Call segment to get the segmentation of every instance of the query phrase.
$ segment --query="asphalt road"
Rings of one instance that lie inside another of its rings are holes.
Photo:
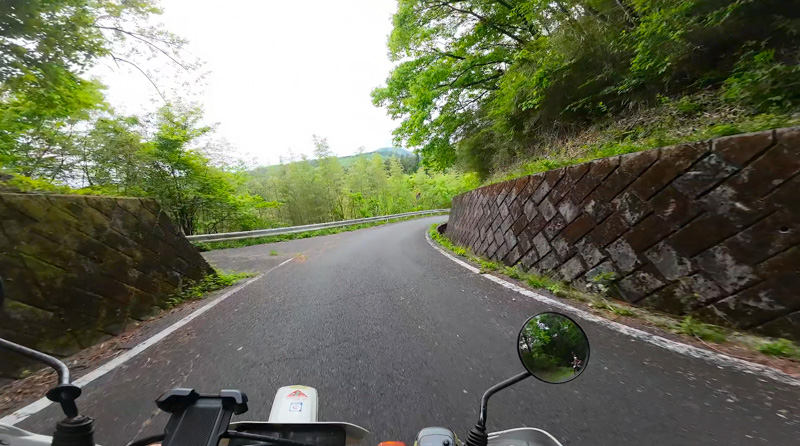
[[[250,396],[250,412],[237,419],[267,419],[275,390],[282,385],[303,384],[319,389],[321,421],[347,421],[364,426],[372,432],[363,444],[375,444],[383,440],[403,440],[410,444],[419,428],[432,425],[447,425],[464,437],[476,420],[480,395],[488,386],[522,371],[515,348],[516,333],[528,316],[548,308],[466,270],[430,247],[423,236],[429,225],[447,217],[432,217],[318,238],[211,252],[206,257],[219,267],[264,271],[296,254],[300,256],[243,289],[120,368],[89,385],[79,403],[97,419],[97,441],[107,446],[124,444],[136,436],[158,432],[166,420],[152,402],[164,390],[178,386],[213,392],[222,388],[238,388]],[[494,396],[489,406],[490,429],[530,426],[545,428],[567,445],[706,445],[796,445],[800,440],[800,389],[726,369],[655,347],[589,322],[582,322],[593,349],[586,372],[576,381],[560,385],[546,385],[531,378]],[[41,433],[50,432],[58,411],[52,406],[22,423],[21,427]]]

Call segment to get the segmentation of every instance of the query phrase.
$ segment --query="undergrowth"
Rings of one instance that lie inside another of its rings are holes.
[[[329,235],[382,225],[390,223],[431,216],[437,214],[428,214],[424,215],[398,218],[385,221],[358,224],[349,226],[332,228],[286,234],[245,239],[211,242],[193,242],[193,244],[198,250],[202,252],[219,249],[235,248],[300,239]],[[274,254],[270,253],[270,255],[278,255],[277,252]]]
[[[707,341],[718,343],[726,342],[727,338],[723,328],[703,323],[695,319],[691,316],[686,316],[681,322],[674,327],[674,331],[678,333],[694,337]]]
[[[196,282],[192,285],[183,289],[177,294],[165,301],[168,308],[174,307],[186,301],[202,299],[209,293],[230,286],[243,279],[254,275],[253,273],[243,272],[233,272],[215,271],[215,273],[207,275],[201,280]]]
[[[516,162],[488,177],[483,184],[491,184],[593,160],[683,143],[701,141],[719,137],[800,125],[800,113],[777,112],[752,114],[745,109],[722,102],[718,95],[706,92],[674,98],[661,98],[661,104],[648,109],[632,111],[629,115],[596,124],[577,134],[566,137],[555,136],[546,138]]]
[[[774,341],[767,342],[758,347],[758,350],[763,353],[774,356],[790,358],[800,360],[800,348],[791,341],[787,339],[778,339]]]
[[[432,224],[429,230],[429,236],[441,246],[479,266],[481,274],[493,272],[518,280],[533,288],[546,290],[556,296],[586,303],[594,310],[611,315],[629,318],[636,318],[656,327],[709,342],[716,343],[734,342],[751,350],[774,356],[800,360],[800,348],[790,340],[782,339],[773,340],[753,335],[735,332],[726,328],[701,322],[691,316],[678,320],[673,316],[662,314],[641,308],[634,307],[622,302],[611,299],[617,292],[616,287],[617,276],[612,273],[603,273],[595,277],[587,287],[587,291],[580,290],[552,277],[528,273],[517,267],[509,267],[503,264],[477,256],[470,251],[454,244],[445,236],[438,233],[437,224]]]

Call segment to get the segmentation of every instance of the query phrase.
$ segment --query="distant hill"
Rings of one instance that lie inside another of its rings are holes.
[[[347,156],[339,157],[339,159],[343,167],[348,167],[361,157],[371,158],[374,154],[378,154],[385,158],[392,157],[401,158],[405,156],[414,156],[413,152],[397,147],[385,147],[369,152]]]
[[[359,154],[337,157],[343,167],[348,167],[355,163],[357,159],[365,157],[370,158],[375,154],[377,154],[384,158],[393,157],[397,158],[410,157],[415,157],[414,153],[403,148],[395,147],[384,147],[376,150]],[[277,169],[281,165],[269,165],[255,168],[252,172],[255,173],[270,173]],[[416,163],[414,163],[414,170],[416,167]],[[313,164],[315,161],[311,160]]]

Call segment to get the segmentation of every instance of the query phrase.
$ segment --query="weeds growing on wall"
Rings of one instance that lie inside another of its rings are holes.
[[[182,290],[177,294],[166,301],[167,307],[172,308],[186,301],[202,299],[212,292],[230,286],[243,279],[256,275],[248,272],[228,272],[216,270],[215,273],[207,275],[201,280]]]

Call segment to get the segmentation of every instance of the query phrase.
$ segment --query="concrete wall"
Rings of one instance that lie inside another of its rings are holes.
[[[153,201],[128,198],[0,193],[0,276],[5,282],[6,300],[0,309],[0,337],[59,356],[66,356],[121,332],[129,322],[146,318],[160,311],[168,298],[186,284],[201,279],[213,270]],[[19,376],[30,363],[17,356],[0,350],[0,376],[10,377]]]
[[[663,148],[593,161],[480,188],[454,198],[446,235],[454,241],[485,257],[574,283],[586,282],[601,272],[616,272],[622,298],[632,303],[676,314],[694,314],[709,322],[800,340],[800,150],[800,128],[790,128]]]

